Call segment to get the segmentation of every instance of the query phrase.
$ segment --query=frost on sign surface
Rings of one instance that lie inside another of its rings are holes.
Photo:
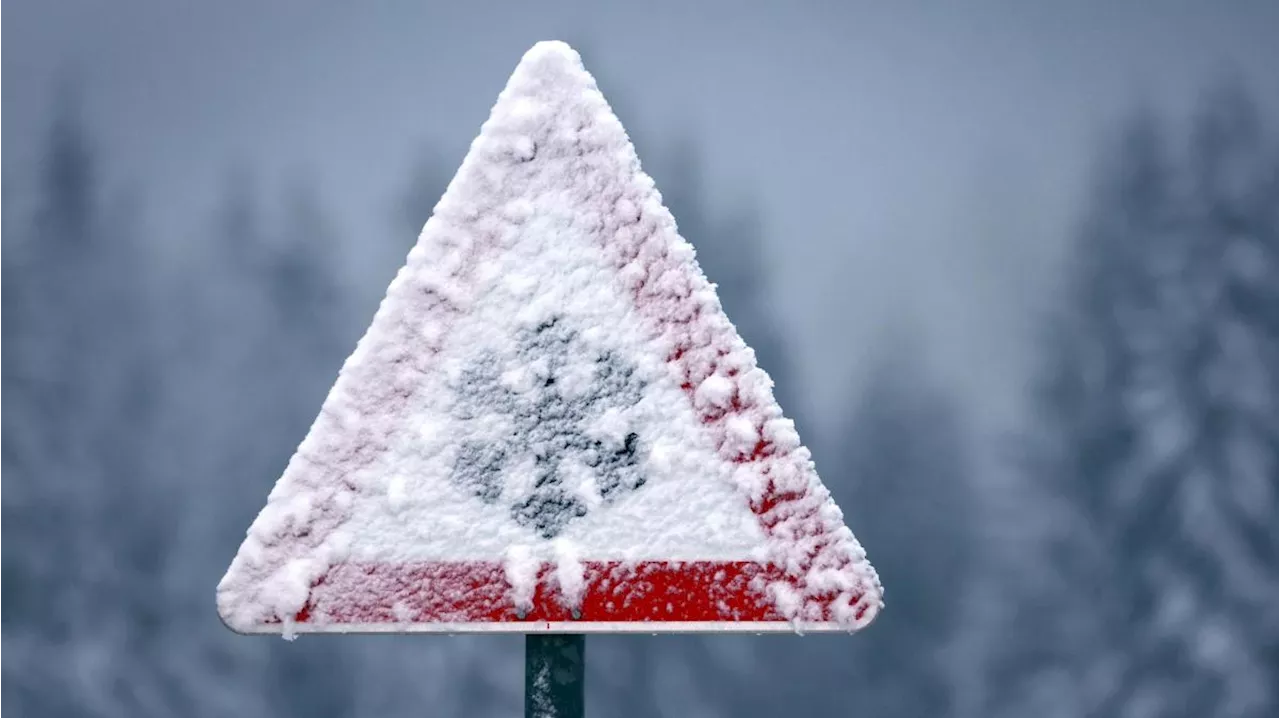
[[[735,330],[595,82],[569,46],[552,42],[535,45],[521,60],[354,351],[218,587],[218,613],[237,631],[515,631],[617,632],[855,630],[870,622],[882,605],[879,581],[772,393],[772,382]]]
[[[467,423],[496,417],[506,420],[497,436],[463,442],[453,468],[452,479],[486,502],[509,501],[512,520],[548,539],[556,537],[568,523],[587,514],[587,504],[575,489],[567,486],[562,464],[577,460],[593,474],[595,492],[606,502],[623,492],[634,491],[645,483],[637,433],[628,431],[620,441],[592,435],[589,428],[608,408],[621,409],[637,404],[645,386],[636,376],[636,367],[614,352],[590,347],[564,317],[554,316],[522,332],[512,366],[494,352],[484,352],[465,369],[454,389],[458,397],[454,416]],[[506,481],[508,471],[529,458],[534,462],[534,484],[513,497]]]

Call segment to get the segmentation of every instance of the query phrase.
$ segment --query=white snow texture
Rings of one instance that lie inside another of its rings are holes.
[[[524,56],[325,402],[218,587],[218,611],[232,629],[248,631],[268,621],[282,621],[287,632],[314,584],[331,566],[343,562],[504,561],[514,603],[528,607],[541,564],[548,565],[567,601],[583,595],[583,560],[712,560],[768,562],[787,568],[787,578],[768,588],[782,614],[795,621],[831,620],[854,628],[866,624],[882,604],[878,579],[819,479],[793,427],[772,398],[771,383],[728,320],[650,179],[641,172],[633,147],[576,53],[562,42],[542,42]]]

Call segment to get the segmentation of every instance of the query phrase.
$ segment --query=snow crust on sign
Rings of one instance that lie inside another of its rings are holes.
[[[855,627],[869,621],[880,607],[880,582],[813,469],[808,452],[772,397],[771,383],[730,323],[617,121],[575,52],[562,43],[539,43],[525,55],[321,409],[320,414],[269,497],[217,591],[220,614],[240,631],[273,619],[289,624],[306,602],[311,586],[337,562],[502,561],[516,607],[529,606],[541,565],[551,565],[561,591],[571,603],[583,594],[583,561],[732,560],[774,564],[786,573],[766,589],[781,614],[793,620],[832,620]]]
[[[356,537],[352,559],[400,563],[425,560],[492,559],[514,545],[526,545],[534,557],[555,563],[555,545],[571,545],[582,560],[765,560],[763,530],[732,482],[732,466],[724,461],[665,361],[666,353],[647,332],[591,238],[574,226],[575,207],[552,184],[548,191],[533,183],[521,191],[539,210],[509,235],[501,251],[483,258],[464,313],[444,333],[436,364],[423,374],[417,395],[396,430],[398,438],[366,472],[366,485],[385,494],[385,500],[358,502],[346,526]]]

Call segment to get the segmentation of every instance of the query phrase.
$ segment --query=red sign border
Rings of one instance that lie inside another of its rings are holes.
[[[819,567],[828,575],[847,571],[864,558],[848,550],[852,536],[843,528],[828,492],[815,480],[808,452],[791,438],[780,445],[766,424],[783,418],[748,349],[724,316],[710,286],[687,250],[650,180],[638,173],[639,163],[629,142],[625,153],[597,153],[586,171],[596,176],[560,188],[588,207],[611,206],[610,212],[590,212],[570,219],[598,243],[618,282],[649,330],[671,348],[666,359],[679,377],[680,386],[726,462],[750,466],[760,484],[745,497],[768,540],[795,548],[771,564],[681,562],[679,571],[659,570],[648,578],[622,578],[603,589],[590,572],[609,573],[587,562],[587,586],[578,620],[547,580],[539,580],[530,611],[522,619],[516,612],[498,562],[444,562],[410,565],[336,563],[313,582],[307,604],[287,623],[262,617],[244,632],[617,632],[851,630],[865,624],[880,609],[878,581],[873,596],[827,580],[809,586],[810,570]],[[496,192],[464,194],[452,185],[436,208],[407,264],[394,283],[373,322],[384,330],[378,366],[346,366],[335,390],[341,402],[377,403],[380,411],[405,412],[413,395],[416,373],[425,370],[444,343],[439,335],[428,345],[402,339],[423,315],[434,314],[447,328],[467,304],[438,283],[415,281],[414,272],[428,266],[424,249],[456,253],[453,279],[468,282],[479,262],[501,244],[501,222],[517,221],[493,203]],[[355,455],[364,466],[389,447],[389,439],[356,431],[333,446],[318,445],[305,457],[306,440],[293,460],[320,472],[294,481],[316,487],[331,484],[359,494],[352,477],[332,470],[334,454]],[[435,610],[403,603],[398,615],[391,597],[362,596],[358,576],[371,586],[402,586],[422,594],[423,576],[460,576],[471,607],[462,609],[446,600]],[[326,519],[306,525],[265,545],[281,561],[290,556],[285,542],[315,546],[350,514],[329,496]],[[727,400],[710,405],[695,396],[702,382],[715,374],[733,387]],[[492,183],[472,148],[454,185]],[[748,421],[759,439],[748,451],[730,439],[727,423]],[[628,612],[601,610],[605,590],[630,596]],[[717,589],[724,609],[712,610],[689,586]],[[341,432],[342,419],[323,408],[315,429]],[[556,137],[536,138],[541,154],[572,151],[580,158],[593,153],[555,147]],[[753,580],[706,584],[707,577],[726,575],[726,565]],[[509,173],[534,173],[539,162],[512,162]],[[795,609],[790,621],[776,609],[786,599]],[[495,595],[505,599],[507,610],[494,610]],[[347,586],[346,599],[333,586]],[[367,381],[373,371],[384,381]],[[596,104],[609,109],[597,92]]]

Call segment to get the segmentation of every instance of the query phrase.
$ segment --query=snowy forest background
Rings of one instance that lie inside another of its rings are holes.
[[[1274,121],[1238,83],[1207,86],[1189,123],[1137,106],[1095,152],[1089,197],[1072,226],[1073,242],[1026,340],[1038,358],[1020,421],[995,437],[973,431],[968,408],[920,356],[918,335],[906,320],[886,331],[870,361],[848,369],[859,378],[840,422],[818,422],[799,398],[787,322],[776,310],[758,203],[726,207],[707,201],[697,137],[634,135],[638,151],[737,326],[777,384],[779,400],[815,453],[819,469],[884,578],[888,607],[871,629],[857,636],[592,637],[588,646],[588,712],[600,716],[1187,716],[1271,716],[1277,713],[1277,154]],[[331,199],[302,179],[282,194],[263,189],[252,165],[233,170],[175,251],[148,231],[146,188],[110,184],[112,157],[96,143],[92,109],[70,88],[53,105],[30,172],[3,178],[3,709],[16,716],[496,716],[519,712],[523,655],[520,637],[305,637],[295,643],[235,636],[218,623],[212,590],[458,162],[426,150],[376,236],[342,237],[329,213]],[[354,277],[342,258],[355,245],[374,270]],[[628,96],[607,93],[626,125]]]

